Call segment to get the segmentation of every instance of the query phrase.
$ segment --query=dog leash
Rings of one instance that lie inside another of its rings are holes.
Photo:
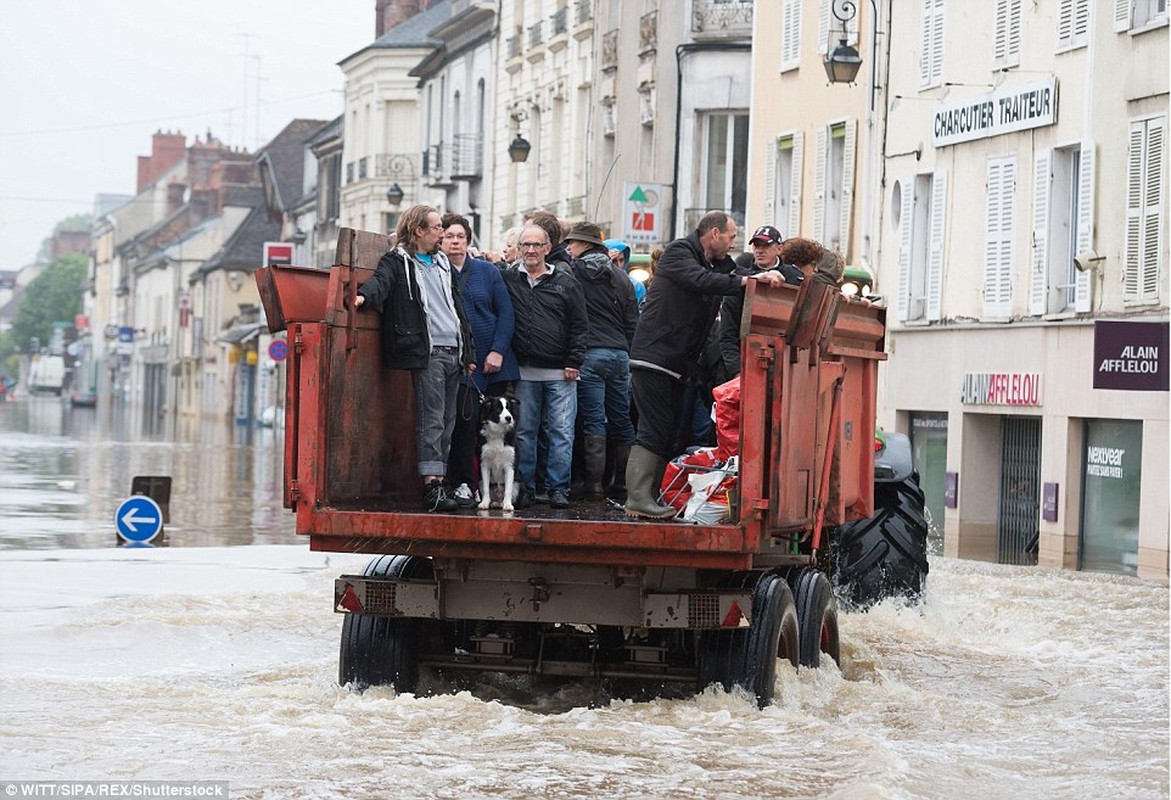
[[[467,390],[464,395],[463,402],[460,409],[461,420],[468,421],[472,419],[473,407],[470,402],[474,392],[476,398],[475,405],[479,406],[483,398],[479,389],[469,379],[466,385]]]

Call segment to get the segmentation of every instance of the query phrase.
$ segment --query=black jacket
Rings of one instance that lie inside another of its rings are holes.
[[[744,293],[725,297],[722,301],[718,331],[719,348],[724,369],[721,375],[726,375],[728,380],[740,373],[740,332],[744,302]],[[754,254],[747,251],[735,260],[737,274],[752,275],[762,271],[756,266]],[[780,270],[787,284],[799,285],[805,277],[800,269],[792,265],[781,263],[775,267]]]
[[[587,348],[589,328],[582,289],[568,267],[558,263],[551,274],[544,275],[535,286],[530,286],[527,272],[522,268],[510,269],[502,273],[512,301],[515,317],[515,324],[512,345],[520,365],[547,368],[580,368]]]
[[[381,311],[380,336],[382,360],[387,368],[408,370],[425,368],[429,363],[431,352],[431,341],[415,259],[410,257],[400,248],[396,248],[383,255],[373,275],[358,288],[357,293],[366,298],[362,308]],[[475,363],[475,352],[469,325],[463,309],[455,271],[451,269],[452,279],[452,294],[460,327],[461,360],[465,365]]]
[[[613,265],[605,247],[595,246],[573,261],[573,273],[581,286],[584,295],[589,325],[588,347],[618,349],[629,352],[639,317],[639,313],[632,283],[628,276]]]
[[[715,264],[707,264],[697,232],[693,231],[689,236],[671,242],[666,248],[655,269],[631,349],[631,360],[655,365],[682,376],[695,375],[708,334],[719,308],[719,298],[724,295],[734,295],[742,292],[741,276],[733,274],[734,263],[730,256]]]

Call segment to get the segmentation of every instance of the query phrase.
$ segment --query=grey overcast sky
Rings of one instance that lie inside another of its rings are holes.
[[[134,194],[137,156],[150,154],[151,136],[159,128],[204,137],[209,129],[224,143],[255,150],[294,118],[332,119],[343,111],[343,77],[336,63],[374,40],[374,0],[76,0],[3,0],[0,15],[0,270],[14,270],[33,261],[42,241],[62,218],[92,211],[96,193]]]

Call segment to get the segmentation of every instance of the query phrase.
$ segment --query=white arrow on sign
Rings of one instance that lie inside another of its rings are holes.
[[[132,531],[137,531],[137,524],[153,523],[157,522],[157,518],[153,517],[141,517],[135,515],[135,509],[131,508],[120,520]]]

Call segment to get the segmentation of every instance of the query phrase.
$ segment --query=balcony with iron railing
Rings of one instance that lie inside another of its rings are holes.
[[[520,56],[521,48],[520,43],[521,39],[519,35],[516,36],[508,37],[505,42],[505,55],[507,59],[512,59]]]
[[[730,38],[751,37],[752,33],[754,0],[693,0],[691,31],[699,38]]]
[[[422,165],[421,176],[428,185],[441,185],[449,183],[450,155],[450,145],[440,142],[426,148],[422,154]]]
[[[528,28],[528,44],[529,48],[539,48],[544,42],[544,33],[543,29],[544,21],[542,20],[537,22]]]
[[[587,195],[578,195],[566,198],[561,202],[560,215],[565,218],[571,218],[583,217],[586,212]]]
[[[566,34],[568,30],[568,7],[563,6],[555,11],[550,19],[552,36],[556,36]]]
[[[478,133],[454,134],[451,147],[450,178],[457,180],[479,180],[483,173],[483,135]]]
[[[592,22],[594,18],[594,0],[576,0],[575,7],[575,24],[582,25]]]

